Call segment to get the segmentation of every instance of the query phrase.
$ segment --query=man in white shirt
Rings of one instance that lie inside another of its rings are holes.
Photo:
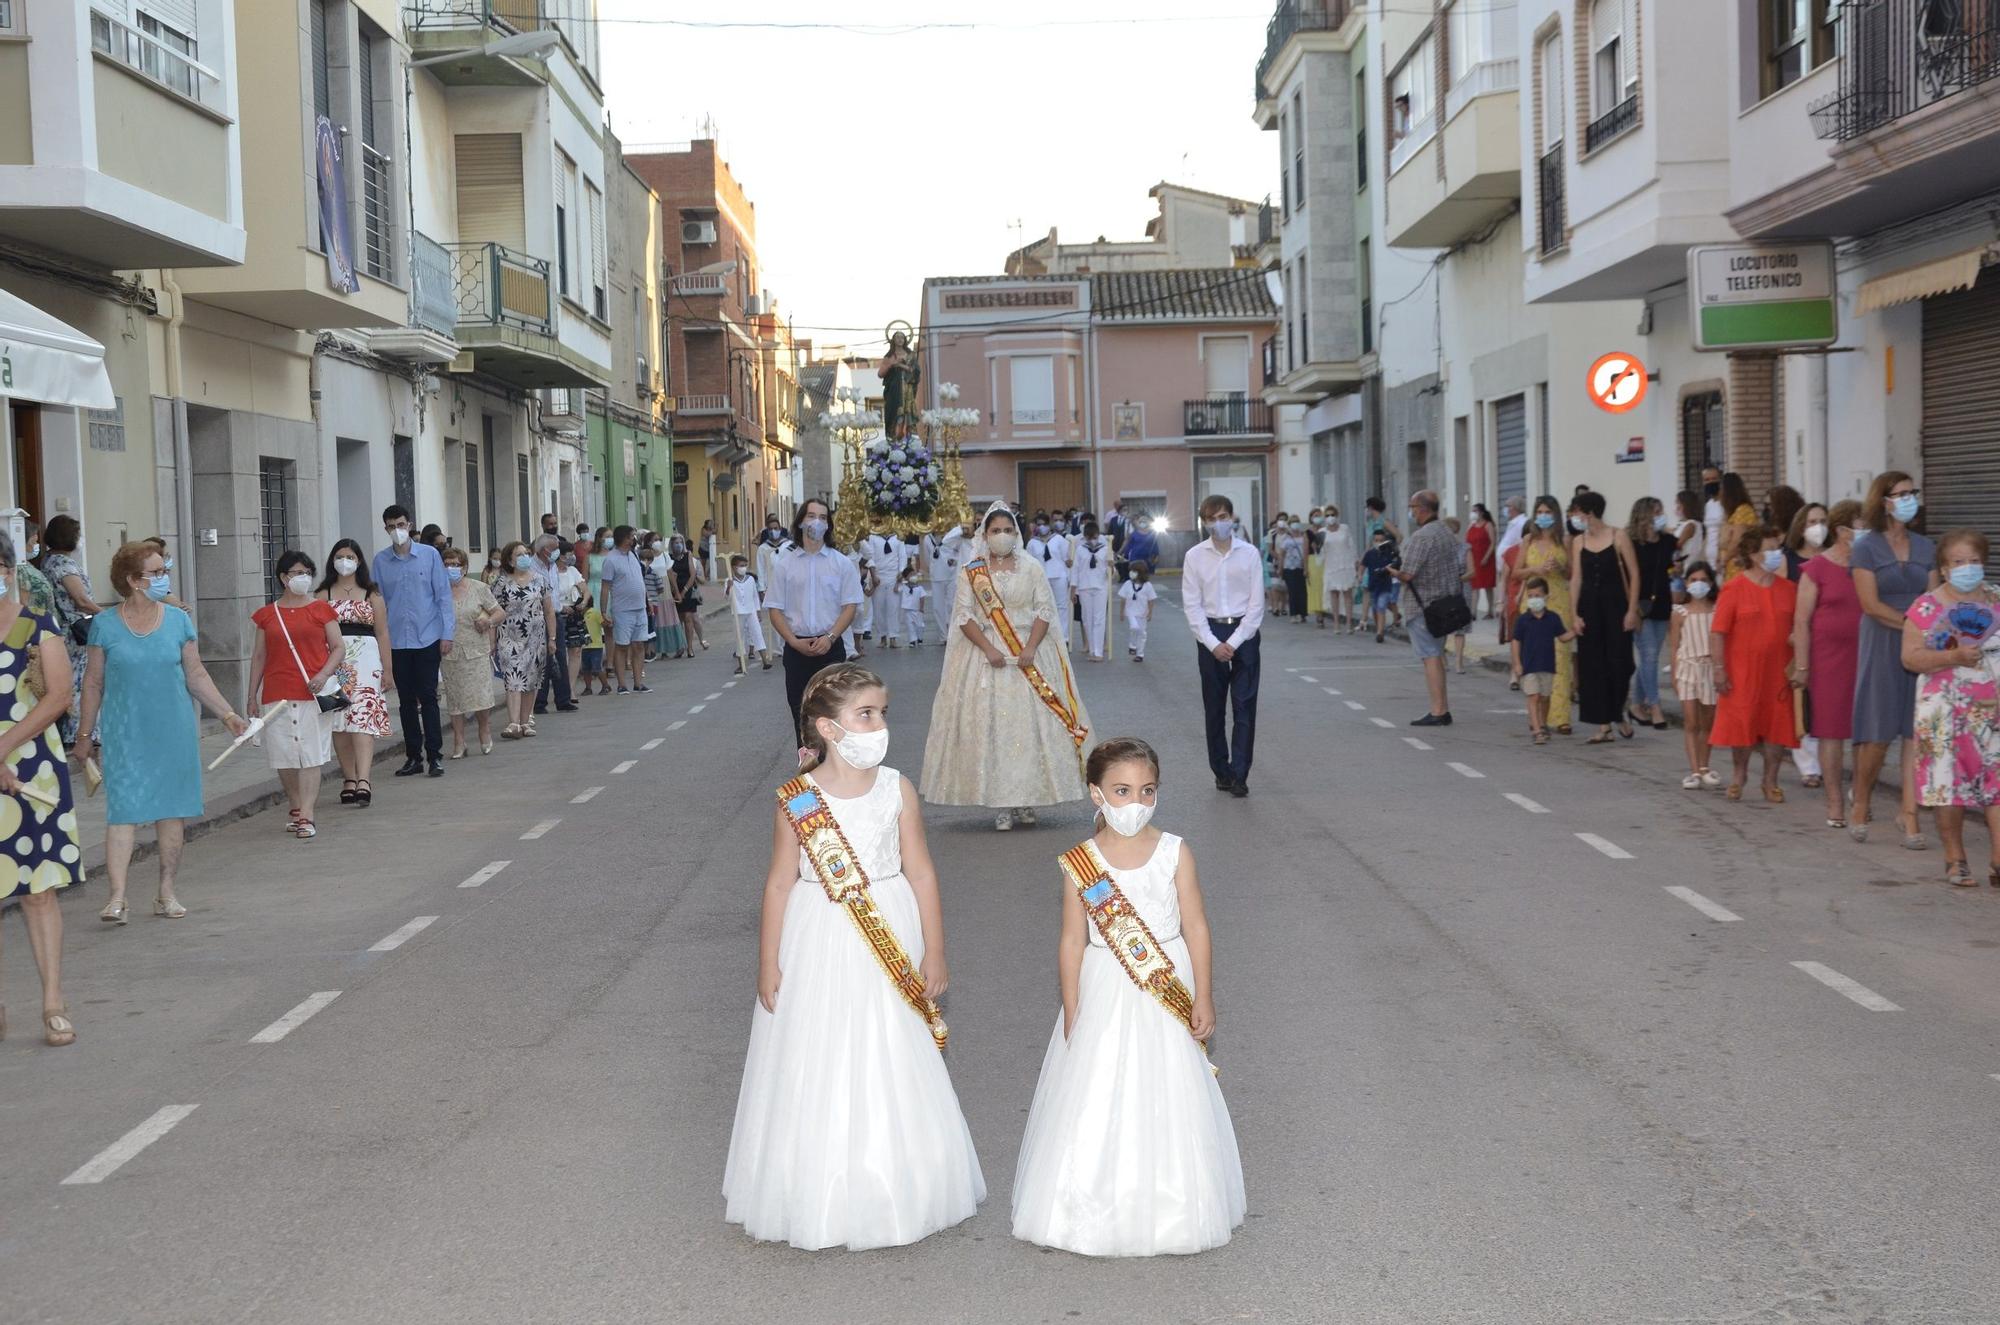
[[[871,611],[874,635],[889,648],[899,647],[902,630],[896,585],[904,563],[904,546],[899,538],[883,530],[862,540],[864,555],[875,570],[876,584],[872,599]]]
[[[1064,647],[1068,647],[1071,606],[1069,561],[1071,550],[1068,538],[1044,519],[1038,521],[1024,550],[1027,555],[1041,566],[1048,580],[1057,611],[1054,630]]]
[[[1260,632],[1264,611],[1261,559],[1255,546],[1236,537],[1233,505],[1227,496],[1212,493],[1201,505],[1200,514],[1211,536],[1188,550],[1184,559],[1182,590],[1184,612],[1198,643],[1209,760],[1218,788],[1240,798],[1248,796],[1247,777],[1252,761],[1260,664]],[[1233,736],[1225,734],[1225,695],[1234,724]]]
[[[949,530],[941,537],[934,534],[926,534],[919,552],[924,559],[930,582],[929,607],[938,625],[937,636],[941,644],[948,639],[959,574],[966,547],[972,535],[973,523],[970,519]]]
[[[826,503],[814,497],[801,505],[793,533],[795,545],[779,555],[763,604],[774,630],[783,641],[787,691],[795,740],[799,708],[808,681],[819,671],[847,659],[841,636],[849,628],[863,599],[859,574],[853,562],[825,544],[831,515]]]
[[[1505,556],[1506,552],[1520,544],[1523,538],[1527,519],[1525,495],[1508,496],[1503,502],[1503,514],[1506,518],[1505,530],[1494,553],[1496,564]]]
[[[1705,545],[1704,558],[1713,568],[1718,562],[1720,532],[1725,520],[1725,514],[1719,498],[1722,476],[1721,471],[1712,465],[1702,470],[1703,493],[1705,500],[1703,521],[1705,529]]]

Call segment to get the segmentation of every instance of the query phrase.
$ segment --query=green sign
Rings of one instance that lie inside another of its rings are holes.
[[[1786,243],[1694,246],[1687,255],[1694,347],[1697,351],[1818,348],[1832,345],[1838,339],[1837,284],[1832,246],[1827,240]]]

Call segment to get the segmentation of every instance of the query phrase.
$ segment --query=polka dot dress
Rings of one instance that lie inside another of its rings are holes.
[[[39,893],[82,881],[85,876],[78,840],[78,827],[67,764],[53,725],[5,756],[15,776],[56,802],[54,808],[13,795],[0,795],[0,890],[0,897]],[[0,647],[0,730],[9,730],[28,715],[40,696],[22,683],[38,648],[43,642],[65,643],[49,619],[24,613],[15,622]]]

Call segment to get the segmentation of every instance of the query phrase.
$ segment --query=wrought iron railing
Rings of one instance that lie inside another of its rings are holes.
[[[1564,164],[1564,145],[1559,142],[1539,159],[1537,167],[1538,252],[1548,254],[1560,249],[1565,243],[1566,219]]]
[[[1257,242],[1260,247],[1277,239],[1279,232],[1279,217],[1277,208],[1267,200],[1259,206],[1257,226]]]
[[[458,326],[481,324],[512,327],[546,335],[553,335],[553,297],[549,261],[524,255],[495,243],[445,245],[452,262],[453,294]]]
[[[1267,44],[1257,67],[1255,97],[1260,100],[1268,95],[1264,85],[1264,77],[1291,38],[1301,31],[1326,31],[1340,28],[1349,16],[1352,0],[1281,0],[1267,26]]]
[[[523,32],[554,26],[553,21],[544,15],[542,5],[536,0],[405,0],[404,9],[405,24],[409,29],[472,28],[489,26],[513,32]]]
[[[1271,408],[1262,401],[1243,396],[1231,396],[1184,401],[1184,434],[1191,437],[1204,436],[1237,436],[1267,434],[1271,432]]]
[[[1261,349],[1263,385],[1267,387],[1277,382],[1280,376],[1279,367],[1278,339],[1275,335],[1264,339]]]
[[[452,258],[444,246],[424,234],[415,233],[412,244],[411,295],[412,316],[416,325],[446,336],[453,336],[458,322],[458,306],[454,289]]]
[[[1849,140],[1959,93],[2000,78],[2000,5],[1991,0],[1848,0],[1839,10],[1842,55],[1839,90],[1810,107],[1815,134],[1824,139]]]
[[[364,142],[360,149],[362,186],[359,202],[362,238],[361,253],[363,271],[377,279],[393,282],[395,275],[395,193],[393,187],[393,163],[391,157]]]
[[[224,98],[220,75],[162,39],[126,21],[123,17],[93,8],[90,14],[91,43],[94,49],[155,83],[203,105],[219,109]]]
[[[1584,145],[1586,152],[1594,151],[1635,126],[1638,118],[1638,102],[1635,96],[1629,96],[1605,113],[1589,123],[1586,129]]]

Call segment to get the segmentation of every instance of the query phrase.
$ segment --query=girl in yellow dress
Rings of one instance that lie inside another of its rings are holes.
[[[1573,620],[1571,587],[1569,581],[1570,555],[1565,543],[1561,507],[1553,496],[1544,495],[1537,498],[1509,579],[1518,587],[1531,577],[1542,577],[1548,584],[1546,609],[1567,621]],[[1546,722],[1558,734],[1571,735],[1575,669],[1573,648],[1557,644],[1557,670]]]

